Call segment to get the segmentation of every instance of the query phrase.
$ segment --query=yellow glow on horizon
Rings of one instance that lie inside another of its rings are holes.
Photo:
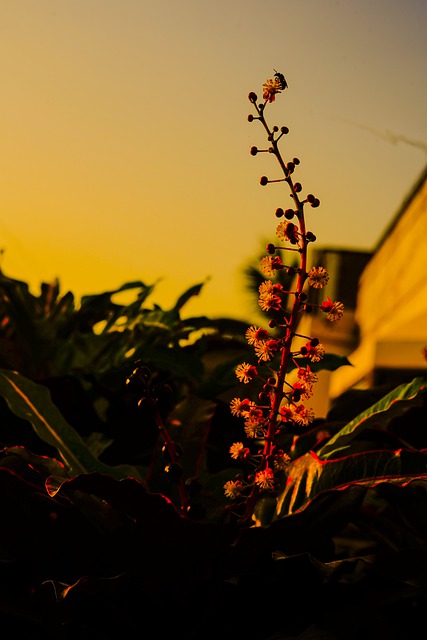
[[[301,160],[299,176],[305,189],[319,195],[322,206],[309,216],[309,227],[318,237],[318,244],[364,249],[372,248],[425,164],[427,90],[421,81],[427,56],[422,28],[425,6],[412,13],[384,2],[340,6],[329,0],[320,5],[312,0],[296,5],[272,0],[264,8],[253,2],[230,3],[220,0],[213,6],[185,0],[178,6],[169,0],[155,5],[132,0],[119,3],[45,0],[36,3],[7,1],[2,4],[0,54],[4,93],[2,104],[2,152],[0,156],[0,247],[5,249],[2,266],[7,275],[28,281],[34,287],[58,277],[64,289],[71,289],[77,296],[112,289],[132,280],[158,281],[159,304],[170,305],[189,287],[210,277],[200,297],[188,303],[188,313],[247,317],[251,309],[243,284],[242,267],[259,252],[260,239],[275,233],[274,209],[287,202],[288,194],[280,186],[259,187],[259,176],[277,171],[267,154],[254,159],[247,153],[251,144],[266,145],[261,128],[247,122],[249,90],[261,91],[262,83],[275,67],[284,72],[290,86],[271,107],[271,122],[290,126],[285,145],[290,157],[297,155]],[[404,138],[421,142],[418,147],[404,142]],[[304,23],[304,47],[299,40]],[[391,139],[386,131],[402,135]]]

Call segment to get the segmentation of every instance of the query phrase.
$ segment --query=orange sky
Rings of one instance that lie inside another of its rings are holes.
[[[321,208],[309,212],[308,226],[317,236],[316,246],[372,249],[426,163],[427,135],[426,41],[427,7],[426,2],[310,0],[225,1],[163,0],[154,3],[143,0],[3,0],[0,7],[1,124],[0,247],[5,249],[2,266],[6,275],[27,281],[36,292],[41,282],[59,278],[63,291],[71,289],[76,296],[112,289],[132,280],[160,281],[152,300],[168,307],[189,286],[210,277],[200,297],[189,304],[186,314],[226,315],[246,319],[252,307],[243,286],[242,269],[276,231],[275,209],[288,201],[284,185],[259,186],[259,176],[278,174],[272,158],[265,155],[250,157],[249,146],[264,144],[261,128],[247,122],[249,90],[261,93],[262,84],[277,68],[285,74],[290,86],[271,107],[271,122],[290,127],[284,154],[301,158],[298,179],[321,199]]]

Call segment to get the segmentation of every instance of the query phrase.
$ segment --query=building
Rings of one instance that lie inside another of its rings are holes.
[[[325,416],[332,402],[348,389],[362,389],[385,385],[398,385],[420,375],[427,375],[427,362],[424,351],[427,344],[427,166],[400,207],[372,253],[334,249],[322,249],[313,254],[313,264],[323,265],[331,273],[326,293],[334,300],[339,300],[345,304],[345,317],[331,326],[322,313],[314,313],[304,319],[305,326],[301,332],[318,337],[327,351],[347,356],[352,366],[344,366],[332,372],[321,372],[312,405],[317,415]],[[325,289],[319,294],[324,297]]]

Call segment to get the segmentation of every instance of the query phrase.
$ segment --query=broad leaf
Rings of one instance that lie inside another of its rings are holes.
[[[105,473],[117,478],[132,476],[140,479],[140,475],[136,468],[129,465],[123,465],[111,467],[100,462],[92,453],[78,433],[68,424],[51,399],[50,392],[45,386],[37,384],[13,371],[0,369],[0,393],[4,398],[12,412],[19,417],[30,422],[34,430],[43,441],[55,448],[72,476],[95,471]]]
[[[394,451],[380,450],[346,456],[335,460],[323,461],[312,451],[290,463],[287,470],[287,479],[285,488],[278,498],[277,504],[276,517],[282,517],[302,509],[316,496],[324,491],[337,490],[341,491],[355,484],[367,487],[373,487],[380,483],[387,482],[404,485],[415,479],[427,480],[427,449],[420,451],[402,450]]]
[[[384,427],[394,418],[402,414],[410,408],[422,405],[423,401],[422,395],[427,386],[427,379],[418,377],[408,384],[402,384],[388,394],[368,409],[360,414],[337,433],[321,448],[317,452],[320,459],[325,460],[341,455],[343,451],[347,449],[355,437],[359,435],[362,431],[375,425]]]

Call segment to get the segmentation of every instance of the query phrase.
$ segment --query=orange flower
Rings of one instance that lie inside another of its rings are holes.
[[[245,447],[242,442],[236,442],[230,447],[229,451],[232,458],[236,460],[240,458],[244,459],[250,455],[250,452],[249,448]]]
[[[271,339],[270,340],[260,341],[255,345],[255,353],[260,360],[267,361],[271,360],[278,349],[278,344],[277,340]]]
[[[339,320],[343,315],[344,311],[344,307],[343,303],[339,302],[332,302],[331,298],[327,297],[325,301],[320,305],[320,309],[326,313],[327,313],[327,319],[332,322]]]
[[[259,328],[253,325],[246,330],[245,336],[247,340],[249,345],[256,345],[259,341],[267,339],[269,336],[268,331],[262,328]]]
[[[282,92],[282,84],[278,78],[271,79],[270,77],[263,85],[263,99],[270,103],[275,101],[275,95]]]
[[[263,470],[256,473],[255,478],[255,482],[260,488],[265,489],[274,489],[274,474],[271,468],[268,467]]]
[[[310,287],[317,288],[322,288],[328,283],[329,279],[329,275],[326,269],[320,266],[318,267],[312,267],[308,273],[308,283]]]
[[[249,383],[252,380],[257,377],[258,373],[256,367],[250,364],[246,363],[241,363],[243,364],[238,365],[235,371],[235,373],[240,382],[242,382],[245,384]]]
[[[261,270],[265,276],[269,277],[273,277],[275,274],[275,270],[280,270],[284,268],[282,261],[280,256],[264,256],[260,262],[260,266]]]
[[[239,497],[242,490],[243,490],[243,486],[242,482],[238,481],[228,481],[223,485],[225,496],[233,500]]]
[[[251,407],[255,406],[255,403],[247,398],[242,400],[239,398],[234,398],[230,403],[230,408],[232,415],[239,417],[246,414],[250,411]]]

